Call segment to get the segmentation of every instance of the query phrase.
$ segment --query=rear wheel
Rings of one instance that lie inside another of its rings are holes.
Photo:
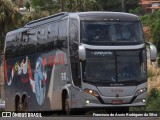
[[[22,112],[22,104],[20,100],[17,100],[16,102],[16,106],[14,107],[16,107],[15,111],[18,112]]]
[[[26,96],[22,102],[20,99],[17,99],[15,102],[15,110],[17,113],[20,112],[28,112],[28,102]]]
[[[28,103],[27,98],[24,98],[24,100],[22,104],[22,111],[24,112],[28,112]]]

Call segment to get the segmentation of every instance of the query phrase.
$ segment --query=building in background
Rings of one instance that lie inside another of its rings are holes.
[[[30,0],[14,0],[14,2],[12,1],[16,6],[15,10],[16,8],[16,12],[17,11],[23,15],[27,13],[31,10],[31,7],[27,8],[26,9],[26,4],[31,4],[30,3]],[[29,6],[30,6],[31,5],[29,5]]]
[[[160,9],[160,0],[141,0],[140,4],[147,13],[151,13],[155,10],[156,10]]]

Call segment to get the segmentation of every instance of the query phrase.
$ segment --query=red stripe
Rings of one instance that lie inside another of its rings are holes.
[[[32,71],[29,59],[28,61],[28,71],[29,77],[32,81],[33,80]]]
[[[5,80],[8,81],[8,77],[7,72],[6,61],[4,56],[4,70]]]

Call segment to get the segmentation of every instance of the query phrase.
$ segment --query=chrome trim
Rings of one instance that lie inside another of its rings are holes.
[[[82,44],[86,49],[100,50],[133,50],[140,49],[145,47],[145,44],[136,45],[132,45],[120,46],[96,46],[92,45]]]
[[[78,52],[79,54],[79,59],[83,61],[84,60],[86,60],[86,51],[85,46],[81,45],[80,44]]]

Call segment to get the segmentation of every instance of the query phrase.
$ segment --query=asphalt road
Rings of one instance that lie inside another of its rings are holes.
[[[4,109],[5,108],[5,104],[0,104],[0,109]]]

